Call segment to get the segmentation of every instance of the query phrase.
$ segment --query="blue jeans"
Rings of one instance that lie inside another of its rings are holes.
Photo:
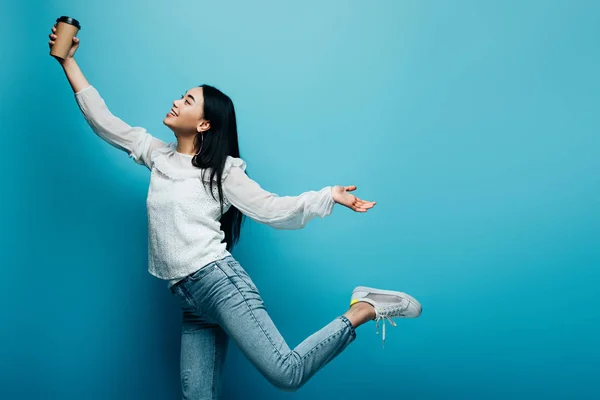
[[[283,391],[295,391],[305,384],[315,373],[345,349],[357,337],[354,328],[345,316],[339,316],[307,338],[291,351],[289,347],[268,314],[256,286],[241,265],[231,255],[210,263],[171,287],[172,292],[178,300],[183,312],[180,367],[181,385],[184,399],[218,399],[221,391],[221,377],[229,339],[233,339],[242,352],[270,383]]]

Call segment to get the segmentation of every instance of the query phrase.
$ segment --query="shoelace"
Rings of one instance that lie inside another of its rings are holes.
[[[376,331],[379,327],[379,321],[382,320],[382,346],[383,348],[385,343],[386,325],[386,318],[395,328],[397,325],[392,319],[390,315],[395,315],[397,316],[396,312],[400,312],[407,308],[400,305],[395,306],[393,305],[383,309],[379,309],[379,315],[376,321]],[[375,334],[380,334],[377,330]]]

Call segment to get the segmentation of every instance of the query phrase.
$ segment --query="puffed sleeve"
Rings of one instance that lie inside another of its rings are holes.
[[[137,163],[151,169],[151,154],[156,149],[168,146],[165,142],[147,133],[146,129],[142,127],[132,127],[111,113],[100,94],[94,86],[91,85],[74,94],[77,103],[88,124],[97,135],[114,147],[126,152]]]
[[[241,212],[254,220],[278,229],[298,229],[303,227],[312,219],[316,217],[324,218],[332,213],[335,203],[332,196],[330,185],[318,191],[308,191],[296,196],[279,196],[261,188],[259,184],[245,174],[245,162],[235,162],[240,159],[233,158],[231,162],[226,163],[226,173],[223,180],[223,190],[227,201]]]

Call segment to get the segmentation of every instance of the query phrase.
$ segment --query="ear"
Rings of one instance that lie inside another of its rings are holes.
[[[210,121],[204,120],[198,124],[197,127],[197,131],[198,133],[206,131],[210,129]]]

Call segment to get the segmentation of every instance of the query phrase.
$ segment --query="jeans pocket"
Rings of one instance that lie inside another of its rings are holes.
[[[232,261],[228,261],[227,263],[230,268],[235,272],[242,281],[254,291],[258,292],[258,289],[248,274],[238,261],[234,260]]]
[[[198,282],[199,281],[205,277],[211,272],[214,272],[216,269],[216,263],[212,262],[202,267],[198,270],[187,277],[186,280],[194,282]]]
[[[185,293],[181,287],[177,286],[178,287],[173,287],[171,290],[172,294],[175,298],[179,306],[183,309],[187,307],[189,307],[189,300]]]

